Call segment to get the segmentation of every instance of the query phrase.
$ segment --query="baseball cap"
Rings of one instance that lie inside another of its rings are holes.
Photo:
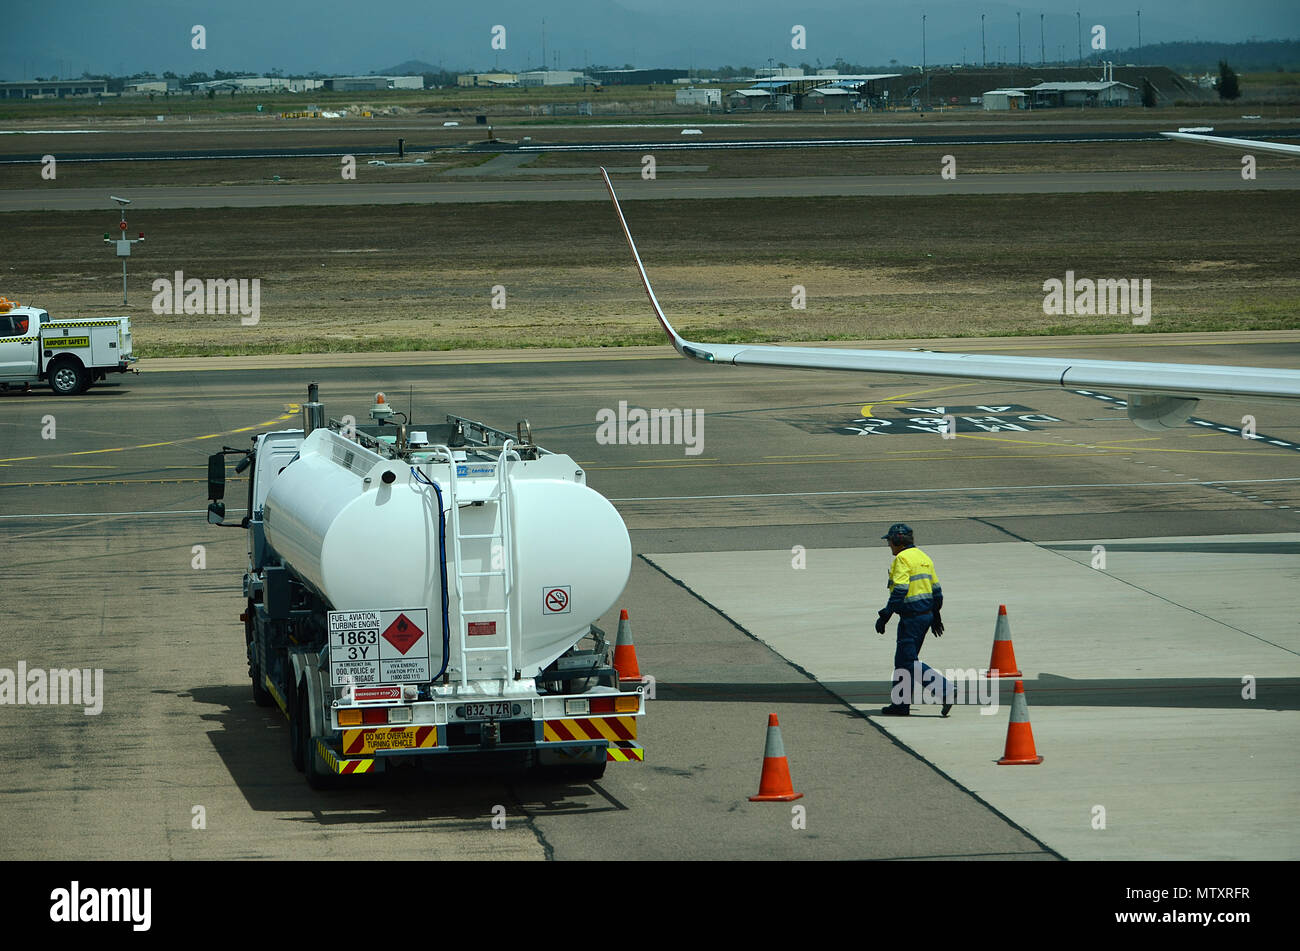
[[[911,536],[913,532],[910,526],[904,523],[896,523],[891,525],[886,534],[880,537],[884,540],[901,536]]]

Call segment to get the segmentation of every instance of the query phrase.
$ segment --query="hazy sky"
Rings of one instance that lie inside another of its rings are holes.
[[[1037,62],[1042,44],[1049,60],[1077,56],[1080,22],[1085,55],[1089,54],[1093,25],[1105,26],[1108,50],[1136,46],[1139,8],[1143,41],[1300,39],[1300,4],[1294,0],[1173,0],[1088,3],[1077,0],[1048,0],[1024,7],[1007,3],[816,0],[475,0],[458,4],[439,0],[123,0],[10,1],[0,31],[0,77],[11,80],[44,76],[172,70],[179,74],[217,70],[365,73],[417,58],[450,69],[535,67],[542,64],[543,18],[547,65],[732,66],[766,66],[768,61],[830,65],[838,57],[857,63],[915,65],[921,62],[921,15],[925,13],[925,50],[928,63],[1017,61],[1017,10],[1020,14],[1024,61]],[[492,27],[505,26],[505,51],[491,49]],[[805,27],[806,49],[792,48],[792,28]],[[193,49],[193,27],[205,27],[206,49]],[[982,51],[980,13],[985,14]]]

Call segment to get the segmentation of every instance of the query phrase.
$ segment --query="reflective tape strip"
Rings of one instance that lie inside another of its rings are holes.
[[[339,759],[332,749],[321,740],[317,738],[316,743],[317,750],[332,772],[342,775],[349,775],[369,773],[374,769],[375,759],[355,759],[343,760]]]
[[[606,748],[606,762],[643,762],[645,757],[645,750],[634,742],[625,742],[621,741]]]
[[[268,675],[263,674],[263,677],[266,688],[277,704],[284,715],[288,717],[288,713],[287,704],[278,688],[271,680]]]
[[[780,733],[779,726],[769,726],[767,732],[764,757],[766,759],[779,758],[784,758],[786,754],[784,750],[782,737]]]
[[[343,731],[343,750],[345,755],[367,754],[379,750],[393,750],[431,748],[437,746],[437,730],[435,726],[353,729]]]
[[[1029,723],[1029,719],[1027,707],[1027,701],[1022,690],[1016,690],[1013,696],[1010,717],[1010,724]]]
[[[636,739],[636,719],[632,717],[592,717],[544,721],[543,740],[552,742],[590,739],[595,740],[603,739],[615,742]]]

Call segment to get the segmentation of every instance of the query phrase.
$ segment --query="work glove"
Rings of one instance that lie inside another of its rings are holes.
[[[944,625],[940,617],[936,614],[930,629],[936,637],[942,637],[945,630]]]
[[[889,619],[889,615],[881,613],[878,617],[875,627],[876,632],[882,635],[885,633],[887,624]]]

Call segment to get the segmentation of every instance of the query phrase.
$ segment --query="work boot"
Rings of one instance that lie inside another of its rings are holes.
[[[891,705],[880,708],[880,715],[887,716],[910,716],[910,707],[903,705]]]

